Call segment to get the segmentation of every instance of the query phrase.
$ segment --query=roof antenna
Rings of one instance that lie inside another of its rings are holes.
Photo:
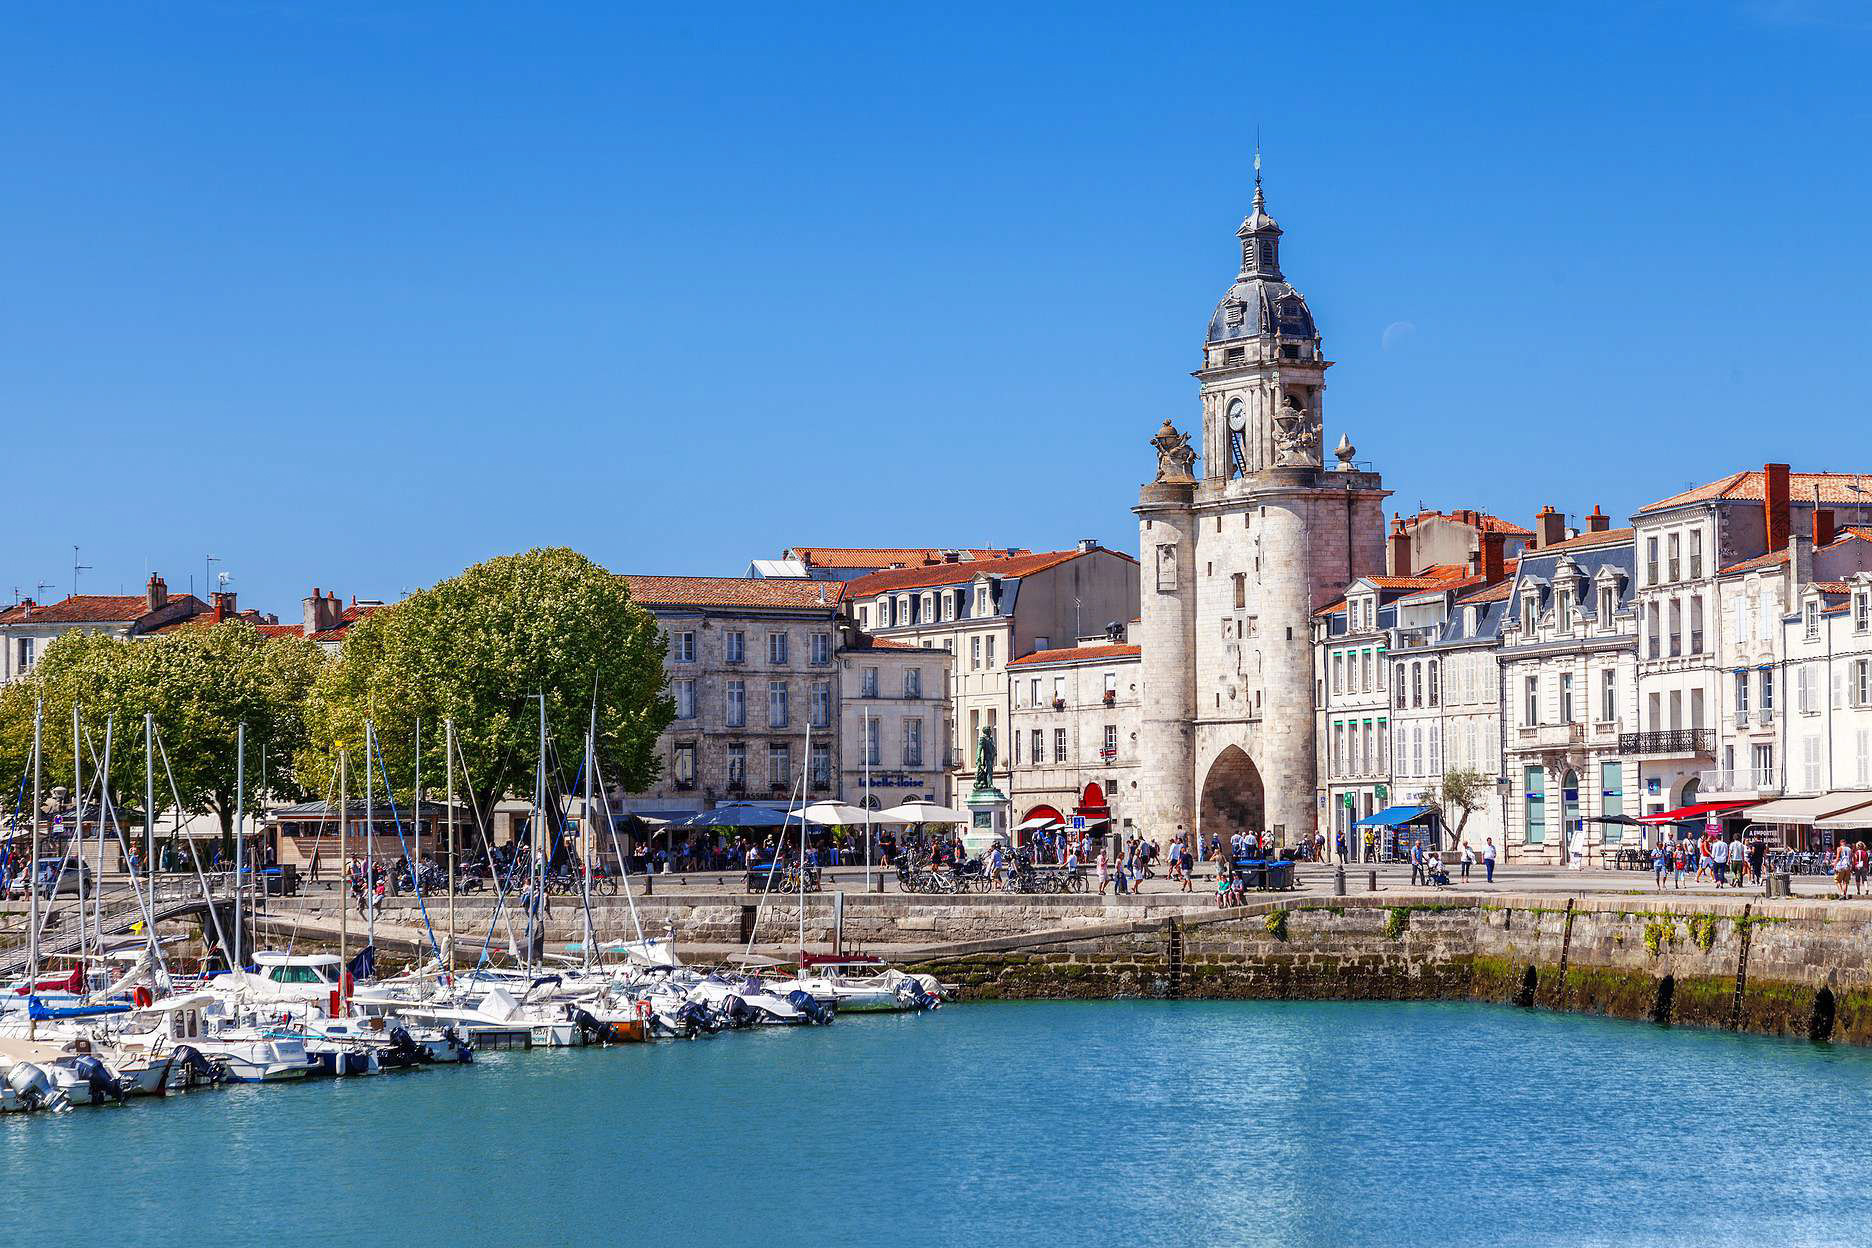
[[[75,599],[78,592],[78,584],[79,576],[82,571],[93,570],[92,565],[84,565],[79,562],[80,547],[76,544],[72,545],[73,552],[73,566],[72,595]]]
[[[1257,124],[1253,165],[1254,171],[1254,184],[1253,207],[1256,211],[1264,210],[1264,198],[1262,188],[1262,169],[1260,135],[1259,127]]]

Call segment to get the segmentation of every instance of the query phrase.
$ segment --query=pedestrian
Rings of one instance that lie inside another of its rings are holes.
[[[1410,853],[1411,881],[1412,886],[1418,886],[1424,883],[1424,858],[1421,844],[1413,842]]]
[[[1863,895],[1868,873],[1868,867],[1872,865],[1872,856],[1869,856],[1865,840],[1862,839],[1854,844],[1853,857],[1855,895]]]
[[[1475,859],[1474,851],[1466,840],[1461,843],[1460,866],[1460,879],[1465,882],[1470,879],[1471,869]]]
[[[1483,863],[1485,871],[1485,882],[1492,884],[1497,855],[1496,849],[1491,838],[1485,838],[1485,847],[1483,853]]]
[[[1183,871],[1181,892],[1186,893],[1193,892],[1194,866],[1191,849],[1188,843],[1179,840],[1177,844],[1182,857]]]
[[[1110,868],[1110,862],[1108,850],[1101,846],[1097,861],[1098,892],[1101,896],[1105,895],[1109,882]]]
[[[1655,891],[1663,891],[1670,861],[1669,853],[1661,839],[1659,843],[1651,849],[1652,866],[1654,877]]]
[[[1683,875],[1688,867],[1691,851],[1684,840],[1680,839],[1673,843],[1672,853],[1673,887],[1680,890]]]
[[[1843,840],[1839,844],[1833,867],[1834,880],[1839,892],[1839,900],[1849,899],[1849,886],[1853,869],[1853,854],[1851,845]]]
[[[1720,837],[1711,842],[1709,853],[1713,878],[1718,889],[1725,888],[1727,880],[1728,842]]]

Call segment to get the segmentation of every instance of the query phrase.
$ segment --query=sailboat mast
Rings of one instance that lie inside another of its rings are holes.
[[[591,910],[591,825],[593,805],[593,774],[595,767],[595,732],[588,727],[584,780],[583,809],[581,813],[581,847],[583,907],[583,961],[586,971],[591,970],[594,932]]]
[[[32,756],[33,796],[28,873],[29,916],[28,931],[29,946],[28,1005],[28,1039],[36,1038],[36,1023],[32,1020],[30,1006],[38,986],[40,956],[39,943],[39,898],[41,791],[41,763],[43,698],[35,701]]]
[[[232,944],[233,963],[229,970],[238,971],[245,965],[242,958],[244,910],[245,901],[244,802],[245,795],[244,782],[245,726],[243,722],[237,725],[237,780],[234,819],[235,850],[234,855],[235,879],[235,901]]]
[[[452,981],[454,970],[454,955],[456,935],[455,900],[457,860],[457,836],[456,807],[453,778],[454,724],[451,717],[445,721],[445,758],[446,792],[448,808],[447,892],[447,923],[449,935],[445,972]]]
[[[105,837],[106,818],[116,828],[116,819],[109,788],[109,772],[113,745],[114,713],[107,717],[104,750],[99,774],[100,792],[100,805],[97,820],[99,824],[98,844],[94,880],[99,886],[93,895],[93,947],[102,952],[103,948],[102,919],[102,894],[101,883],[104,871]]]
[[[414,814],[413,818],[415,851],[415,859],[410,864],[413,888],[420,892],[420,886],[417,881],[422,865],[422,836],[424,827],[421,808],[422,795],[420,763],[421,759],[421,731],[420,716],[416,716],[414,734],[415,754],[413,779],[414,791],[413,806]]]
[[[872,888],[872,837],[870,739],[870,707],[863,709],[864,721],[862,731],[863,739],[861,745],[864,767],[865,849],[865,889],[868,894]]]
[[[350,882],[348,855],[348,752],[341,746],[339,764],[338,848],[339,878],[338,898],[340,923],[338,956],[339,960],[340,1004],[344,1004],[344,981],[346,973],[349,898],[347,894]]]
[[[154,828],[155,811],[154,807],[153,738],[153,713],[145,712],[146,789],[145,798],[145,856],[143,868],[152,885],[152,896],[155,877]]]
[[[367,946],[374,948],[374,924],[376,905],[376,886],[374,866],[374,783],[375,769],[374,724],[367,719],[366,730],[366,874],[365,878],[366,890]]]
[[[545,933],[545,884],[550,843],[545,837],[547,791],[546,774],[546,714],[544,693],[538,694],[539,706],[538,731],[538,754],[536,763],[535,806],[530,839],[534,857],[533,865],[536,889],[534,896],[534,919],[529,925],[529,943],[527,953],[529,973],[535,970],[534,951],[536,946],[543,948]],[[537,923],[537,933],[532,929]]]
[[[79,706],[74,702],[72,717],[74,818],[76,839],[72,853],[75,869],[78,876],[79,966],[83,968],[86,951],[86,931],[84,920],[86,893],[84,877],[84,837],[83,833],[84,793],[82,778],[82,757]]]
[[[805,952],[806,867],[807,849],[807,825],[804,811],[809,799],[809,786],[811,747],[811,717],[808,715],[805,730],[805,757],[802,764],[800,831],[801,841],[800,857],[799,932],[799,946],[803,960]]]

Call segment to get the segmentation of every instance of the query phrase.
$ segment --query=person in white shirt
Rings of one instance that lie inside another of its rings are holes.
[[[1485,870],[1485,882],[1492,883],[1497,854],[1496,848],[1493,844],[1492,837],[1485,839],[1485,846],[1482,857]]]
[[[1724,888],[1726,883],[1729,848],[1728,842],[1719,838],[1712,842],[1710,853],[1715,883],[1718,888]]]
[[[1460,865],[1460,880],[1467,881],[1470,877],[1471,869],[1475,859],[1474,852],[1469,843],[1465,841],[1461,844]]]

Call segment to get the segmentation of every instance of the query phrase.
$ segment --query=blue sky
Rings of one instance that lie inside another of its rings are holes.
[[[309,585],[389,598],[491,555],[545,543],[574,545],[616,570],[728,575],[790,543],[1062,546],[1083,535],[1134,550],[1133,505],[1161,419],[1192,425],[1201,331],[1232,275],[1257,125],[1288,276],[1308,295],[1332,358],[1326,438],[1345,432],[1384,474],[1398,508],[1477,505],[1525,520],[1542,504],[1620,514],[1687,484],[1776,458],[1805,467],[1872,468],[1867,373],[1872,16],[1853,4],[1483,6],[1044,6],[942,7],[233,3],[10,6],[0,58],[0,400],[11,522],[0,526],[0,597],[69,589],[72,543],[82,546],[87,591],[135,590],[151,567],[182,589],[213,552],[247,604],[291,614]]]

